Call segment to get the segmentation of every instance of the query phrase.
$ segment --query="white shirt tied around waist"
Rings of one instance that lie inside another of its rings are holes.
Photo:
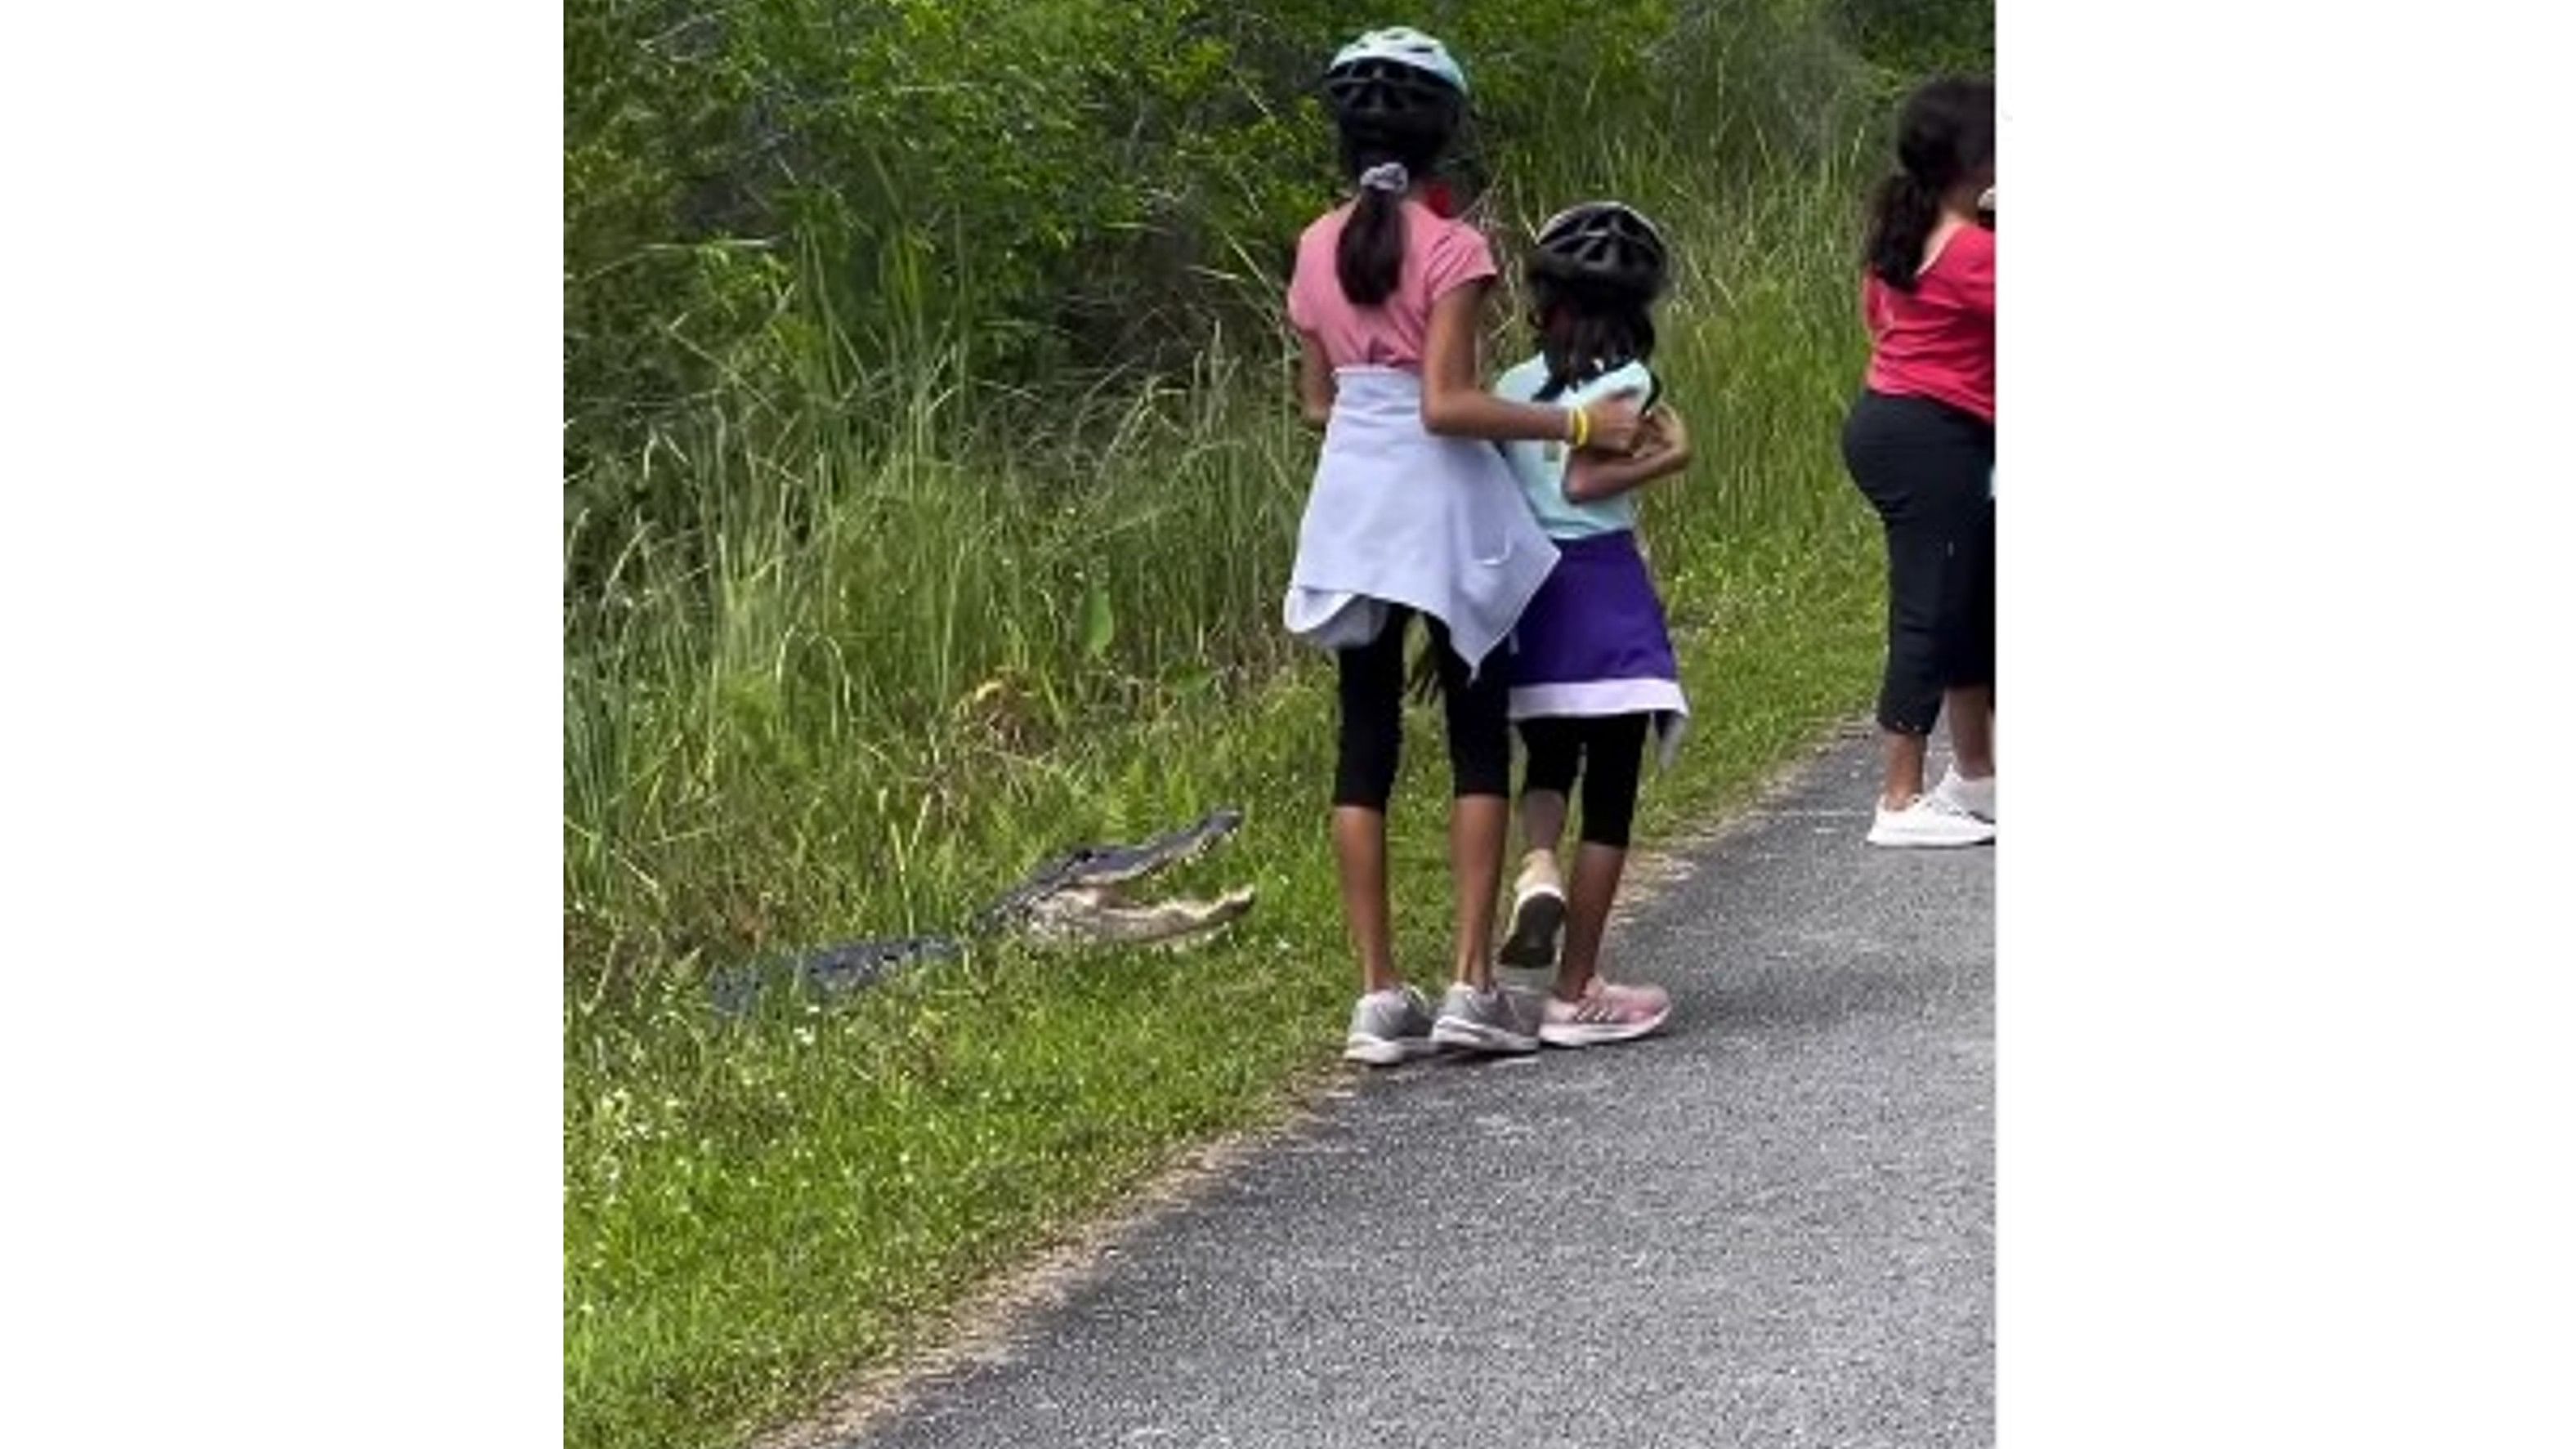
[[[1390,604],[1409,606],[1446,624],[1455,650],[1470,666],[1479,666],[1507,635],[1556,562],[1557,551],[1530,513],[1512,473],[1497,448],[1485,442],[1434,436],[1421,425],[1421,380],[1408,370],[1352,366],[1336,372],[1336,397],[1302,522],[1295,565],[1282,616],[1289,631],[1323,648],[1354,647],[1378,636]]]

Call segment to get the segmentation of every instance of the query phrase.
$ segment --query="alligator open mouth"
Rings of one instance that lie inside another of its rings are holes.
[[[1137,844],[1083,846],[1044,862],[1023,884],[993,903],[977,918],[980,931],[1019,930],[1034,942],[1053,945],[1178,945],[1194,943],[1248,912],[1256,897],[1252,887],[1232,888],[1213,900],[1177,897],[1141,902],[1131,898],[1128,888],[1159,872],[1196,860],[1241,828],[1242,811],[1224,807],[1185,827]]]
[[[1222,808],[1188,826],[1137,844],[1082,846],[1045,861],[1022,882],[971,918],[967,935],[1013,937],[1039,946],[1182,946],[1197,943],[1250,910],[1255,894],[1249,886],[1228,891],[1211,902],[1181,897],[1141,903],[1129,899],[1126,888],[1160,871],[1194,860],[1239,829],[1244,817],[1238,809]],[[936,934],[858,939],[789,958],[718,972],[709,983],[717,1009],[731,1016],[747,1013],[768,985],[788,984],[825,997],[852,994],[919,963],[956,957],[967,948],[964,936]]]

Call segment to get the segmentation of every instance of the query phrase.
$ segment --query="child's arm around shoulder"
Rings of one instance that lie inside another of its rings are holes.
[[[1648,415],[1641,426],[1639,451],[1625,457],[1606,456],[1592,450],[1576,454],[1569,466],[1565,484],[1566,497],[1573,503],[1596,503],[1686,470],[1692,458],[1688,435],[1680,415],[1667,405]]]
[[[1449,222],[1434,240],[1427,265],[1432,303],[1423,347],[1421,420],[1426,430],[1436,435],[1498,442],[1544,442],[1571,437],[1572,410],[1558,405],[1508,401],[1489,393],[1481,379],[1479,318],[1496,272],[1489,243],[1469,225]],[[1620,388],[1586,405],[1589,433],[1600,446],[1624,452],[1636,438],[1639,410],[1634,390]]]
[[[1687,427],[1679,414],[1667,405],[1658,405],[1641,420],[1636,451],[1623,457],[1592,450],[1578,451],[1569,462],[1564,484],[1566,499],[1577,504],[1599,502],[1685,470],[1693,458]]]

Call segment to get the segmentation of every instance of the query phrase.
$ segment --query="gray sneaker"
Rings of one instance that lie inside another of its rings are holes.
[[[1435,1044],[1473,1052],[1508,1054],[1524,1054],[1539,1051],[1540,1006],[1535,997],[1498,986],[1480,992],[1462,982],[1450,986],[1430,1035]]]
[[[1432,1017],[1427,1000],[1418,989],[1408,985],[1398,990],[1385,990],[1361,996],[1354,1008],[1344,1054],[1344,1059],[1376,1066],[1392,1066],[1433,1053],[1436,1049],[1431,1041]]]

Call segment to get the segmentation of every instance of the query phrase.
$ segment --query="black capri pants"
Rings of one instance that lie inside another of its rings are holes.
[[[1391,604],[1386,622],[1371,643],[1338,650],[1340,717],[1339,754],[1334,804],[1386,811],[1400,761],[1405,679],[1404,645],[1414,610]],[[1452,647],[1446,627],[1438,619],[1425,616],[1445,708],[1447,740],[1454,794],[1508,797],[1510,774],[1509,686],[1503,670],[1490,660],[1470,683],[1468,667]]]
[[[1582,782],[1581,841],[1624,850],[1630,844],[1650,715],[1643,712],[1603,717],[1545,717],[1523,720],[1520,728],[1527,755],[1523,793],[1536,791],[1571,795],[1579,770]]]
[[[1995,678],[1995,520],[1992,495],[1993,425],[1969,413],[1932,399],[1864,391],[1850,412],[1841,442],[1848,470],[1883,522],[1888,556],[1888,650],[1876,716],[1888,731],[1923,736],[1933,731],[1944,689],[1993,686]]]

